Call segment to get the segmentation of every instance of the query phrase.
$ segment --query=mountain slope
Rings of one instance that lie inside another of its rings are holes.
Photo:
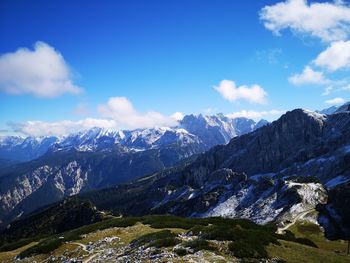
[[[8,151],[15,150],[12,154],[16,154],[20,149],[27,151],[26,145],[36,146],[30,150],[41,149],[31,157],[36,159],[29,162],[5,167],[0,173],[0,221],[8,222],[18,216],[29,213],[37,208],[57,201],[67,196],[74,195],[81,192],[97,189],[129,181],[139,177],[157,172],[181,162],[185,162],[206,150],[211,146],[220,143],[227,143],[233,136],[255,130],[255,122],[244,118],[231,119],[222,115],[212,116],[193,115],[185,117],[180,127],[170,128],[166,127],[128,131],[116,131],[96,128],[59,138],[52,137],[46,138],[30,138],[24,139],[17,137],[2,138],[3,145]],[[38,156],[44,149],[48,152],[44,155]],[[191,132],[184,129],[185,125]],[[258,125],[267,124],[263,122]],[[18,159],[22,158],[20,153]],[[41,146],[39,142],[44,142]]]
[[[346,110],[329,115],[325,115],[301,109],[297,109],[286,113],[276,121],[250,133],[235,137],[226,145],[219,145],[193,159],[176,166],[134,181],[130,183],[109,188],[80,194],[76,198],[88,199],[102,210],[110,210],[117,214],[128,215],[140,215],[152,213],[173,214],[184,216],[223,216],[248,218],[260,223],[278,221],[281,225],[290,220],[296,215],[317,208],[321,205],[331,205],[332,199],[327,200],[328,192],[331,187],[340,186],[350,180],[350,153],[349,149],[350,141],[350,112]],[[317,220],[315,214],[310,220]],[[18,214],[21,210],[13,210]]]
[[[327,186],[331,183],[337,185],[333,178],[343,177],[337,183],[342,184],[350,180],[350,152],[348,148],[350,144],[350,112],[342,112],[327,116],[304,110],[298,109],[287,113],[278,120],[251,133],[233,138],[228,145],[217,146],[200,156],[191,163],[183,167],[176,167],[153,176],[138,180],[129,184],[83,194],[77,197],[91,200],[100,209],[111,210],[115,213],[130,215],[139,215],[151,213],[167,213],[185,216],[219,216],[242,217],[252,219],[257,222],[264,223],[277,220],[282,224],[301,212],[314,209],[321,204],[327,205]],[[314,216],[312,220],[318,220]]]
[[[272,223],[278,226],[281,233],[297,226],[300,219],[320,224],[325,227],[327,236],[333,239],[342,238],[349,238],[349,209],[350,157],[350,111],[342,111],[328,116],[300,109],[288,112],[276,121],[252,132],[232,139],[227,145],[216,146],[195,158],[125,184],[121,184],[108,188],[82,192],[70,198],[74,203],[90,201],[98,210],[109,211],[115,215],[136,216],[151,214],[170,214],[188,217],[210,217],[214,216],[240,218],[246,218],[261,224]],[[310,246],[316,245],[313,241],[297,238],[289,232],[284,238],[288,241],[280,241],[284,247],[289,246],[294,249],[305,250],[289,243],[298,241]],[[284,255],[287,251],[272,245],[269,249],[273,255],[282,255],[281,258],[291,258]],[[41,246],[47,246],[44,241],[21,254],[22,256],[41,251]],[[228,228],[224,226],[224,230],[210,232],[207,236],[219,235],[230,236],[225,234]],[[23,234],[22,228],[18,223],[21,219],[8,228]],[[214,227],[209,225],[208,229],[200,228],[192,229],[191,233],[205,233]],[[28,216],[27,222],[46,209],[45,208]],[[139,220],[151,224],[152,220],[142,216]],[[48,237],[48,242],[56,242],[59,236]],[[178,228],[180,223],[185,225],[181,219],[170,221],[175,223]],[[137,221],[122,217],[118,219],[133,223]],[[164,227],[165,219],[155,224]],[[81,231],[92,228],[88,226],[77,230]],[[78,151],[79,154],[90,155],[91,153]],[[238,247],[231,245],[232,251],[237,251]],[[251,248],[251,244],[246,244],[244,248]],[[199,220],[222,220],[209,218]],[[217,240],[226,240],[219,236]],[[67,153],[62,151],[62,157]],[[257,241],[254,235],[253,243]],[[327,259],[333,257],[327,254]],[[22,210],[15,210],[16,214]]]
[[[20,164],[7,168],[0,172],[0,219],[8,222],[16,216],[29,213],[42,206],[58,201],[66,196],[70,196],[81,192],[106,187],[120,183],[126,182],[138,177],[154,173],[174,164],[179,161],[185,159],[197,151],[196,149],[192,149],[190,144],[183,147],[176,145],[171,145],[161,149],[152,149],[144,151],[134,152],[126,152],[115,150],[108,152],[81,152],[74,150],[50,153],[32,162]]]

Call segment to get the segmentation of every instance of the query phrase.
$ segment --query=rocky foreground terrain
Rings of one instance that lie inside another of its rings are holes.
[[[346,243],[339,241],[327,241],[323,236],[322,230],[316,225],[302,221],[290,228],[287,235],[274,234],[276,229],[256,225],[248,221],[223,219],[184,219],[165,216],[161,217],[127,218],[110,218],[102,222],[42,239],[31,240],[26,244],[8,252],[0,252],[0,262],[119,262],[123,263],[132,262],[264,262],[276,263],[281,262],[348,262],[349,258],[345,255]]]

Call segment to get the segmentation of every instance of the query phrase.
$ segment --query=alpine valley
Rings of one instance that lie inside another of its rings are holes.
[[[0,222],[7,223],[18,216],[27,214],[42,206],[50,204],[60,200],[65,197],[92,190],[99,189],[130,181],[139,177],[149,175],[183,162],[190,162],[197,155],[216,145],[228,143],[232,138],[252,131],[268,123],[263,120],[257,123],[252,120],[244,118],[231,119],[220,114],[214,116],[192,115],[185,116],[178,127],[163,127],[159,128],[117,131],[96,128],[62,137],[20,137],[12,136],[0,138],[0,167],[4,168],[0,171]]]
[[[87,262],[226,262],[349,262],[345,252],[346,243],[342,240],[350,239],[350,103],[339,107],[316,112],[302,109],[290,110],[272,123],[262,120],[258,122],[244,118],[230,118],[220,114],[212,116],[194,115],[185,116],[176,127],[116,131],[96,128],[62,137],[2,137],[0,145],[1,168],[0,177],[0,215],[2,230],[0,251],[5,259],[69,262],[73,260]]]

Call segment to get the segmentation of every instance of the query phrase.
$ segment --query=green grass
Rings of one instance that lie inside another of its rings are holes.
[[[275,234],[275,229],[273,225],[261,226],[247,220],[242,220],[219,218],[183,218],[172,216],[146,216],[140,217],[112,218],[46,238],[21,252],[19,256],[23,258],[29,256],[41,254],[47,254],[57,249],[65,242],[81,239],[81,236],[91,233],[102,233],[96,230],[106,231],[111,228],[118,227],[123,228],[132,226],[136,227],[138,222],[149,229],[148,232],[136,233],[126,242],[136,246],[154,247],[158,249],[169,247],[173,247],[181,242],[180,238],[178,235],[179,231],[195,236],[194,240],[181,243],[181,247],[189,248],[195,251],[203,250],[206,251],[214,251],[214,253],[225,253],[226,256],[245,259],[250,258],[254,260],[265,258],[277,257],[290,262],[298,262],[292,259],[293,249],[305,257],[299,262],[309,262],[305,259],[310,259],[310,262],[324,262],[323,257],[328,259],[332,256],[342,262],[343,259],[350,259],[334,253],[336,246],[343,243],[336,241],[327,241],[319,227],[308,223],[295,224],[285,236]],[[26,244],[26,239],[16,243],[9,244],[3,250],[19,247],[22,244]],[[178,256],[182,256],[188,253],[188,249],[180,248],[174,251]],[[328,262],[338,262],[335,260],[330,260]],[[316,248],[316,244],[320,249]]]
[[[313,235],[319,235],[323,234],[323,233],[318,225],[309,223],[304,223],[300,224],[297,224],[297,232],[308,236]]]
[[[183,245],[192,249],[196,252],[196,251],[205,250],[213,251],[217,249],[216,248],[210,244],[207,240],[201,238],[197,238],[191,241],[185,242]]]
[[[345,252],[347,248],[347,244],[345,241],[341,240],[331,241],[326,239],[322,230],[318,225],[308,222],[302,221],[304,222],[299,222],[291,227],[289,230],[294,234],[296,238],[306,238],[312,241],[316,246],[322,250],[323,250],[340,253],[341,254],[345,254]]]
[[[153,233],[149,233],[141,236],[131,242],[131,245],[139,246],[146,245],[149,247],[155,247],[159,248],[164,247],[174,246],[179,243],[179,241],[176,237],[177,235],[169,230],[161,230],[163,231],[158,231]]]
[[[228,246],[228,250],[231,251],[234,256],[240,258],[265,258],[268,256],[266,248],[270,243],[279,244],[277,239],[279,236],[274,233],[270,227],[263,227],[241,221],[228,220],[226,223],[224,220],[217,220],[216,225],[198,226],[191,228],[188,232],[199,236],[203,240],[232,241]]]
[[[294,233],[288,230],[287,230],[285,235],[280,235],[279,238],[288,241],[290,241],[313,247],[318,247],[312,240],[304,236],[298,237],[296,237]]]
[[[257,229],[273,229],[269,226],[261,226],[254,223],[248,220],[244,219],[231,219],[218,217],[206,218],[186,218],[168,215],[164,216],[165,215],[151,215],[149,216],[145,216],[140,218],[141,222],[145,224],[149,224],[152,228],[175,228],[190,229],[196,226],[220,225],[227,226],[235,226],[239,225],[244,228]]]
[[[56,235],[51,236],[43,240],[36,245],[27,249],[20,254],[21,258],[39,254],[46,254],[58,248],[65,242],[81,239],[82,235],[101,230],[114,227],[125,227],[132,226],[139,222],[150,225],[150,227],[159,229],[168,228],[174,228],[185,229],[195,231],[197,230],[203,232],[202,239],[223,240],[242,240],[243,237],[247,235],[252,235],[261,233],[262,238],[268,237],[271,238],[271,228],[258,225],[250,221],[242,219],[208,218],[184,218],[172,216],[161,216],[151,215],[153,216],[117,218],[114,218],[88,225],[69,231]],[[174,245],[178,243],[176,237],[166,232],[168,236],[161,238],[156,238],[148,242],[148,246],[162,247]],[[250,239],[244,238],[245,242]],[[247,229],[251,231],[250,233]]]
[[[94,224],[88,225],[69,231],[60,234],[54,235],[43,240],[37,244],[20,253],[19,257],[22,258],[28,257],[33,255],[42,254],[46,254],[58,248],[65,242],[81,239],[81,235],[87,234],[99,230],[115,227],[126,227],[135,225],[139,220],[139,218],[128,217],[126,218],[115,218],[99,222]]]
[[[267,251],[270,258],[278,258],[283,260],[289,263],[350,263],[350,257],[343,255],[339,255],[333,252],[300,244],[293,242],[288,241],[280,240],[281,245],[279,246],[272,244],[267,247]]]
[[[5,244],[0,247],[0,252],[11,251],[24,246],[38,239],[39,238],[27,238],[25,239],[20,239],[19,241],[8,243]]]
[[[261,244],[255,243],[250,243],[249,246],[246,242],[242,241],[239,241],[235,242],[230,242],[228,246],[229,251],[236,257],[239,258],[268,258],[268,254],[264,246],[259,245]]]
[[[149,243],[148,247],[154,247],[158,248],[167,247],[172,247],[180,243],[180,240],[174,237],[170,237],[168,238],[158,239],[153,241]]]

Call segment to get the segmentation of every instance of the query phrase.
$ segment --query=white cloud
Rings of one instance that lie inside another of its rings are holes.
[[[83,90],[72,83],[72,74],[62,55],[52,47],[43,42],[37,42],[34,46],[34,50],[30,50],[25,48],[18,49],[16,52],[4,54],[0,56],[0,91],[15,95],[26,94],[30,94],[39,97],[52,98],[66,93],[77,94]]]
[[[136,111],[132,104],[127,98],[123,97],[112,97],[104,104],[98,106],[98,112],[104,117],[109,118],[115,120],[118,125],[123,128],[133,129],[138,128],[149,128],[163,126],[173,126],[177,125],[177,119],[175,119],[179,117],[178,113],[172,116],[165,116],[158,112],[152,111],[144,113],[140,113]]]
[[[338,41],[333,43],[332,43],[328,48],[319,54],[317,58],[313,61],[314,64],[318,66],[326,69],[330,71],[335,71],[340,69],[349,68],[350,66],[350,41]]]
[[[345,40],[349,36],[350,30],[350,8],[341,1],[319,3],[315,2],[309,4],[307,0],[289,0],[269,6],[265,6],[260,13],[260,19],[264,22],[264,26],[279,36],[281,30],[289,29],[296,33],[310,35],[321,39],[326,42],[330,42],[340,40]]]
[[[37,121],[28,121],[21,123],[9,123],[9,125],[12,129],[12,131],[21,134],[33,136],[43,136],[52,135],[61,136],[97,127],[116,130],[123,129],[152,128],[162,126],[176,126],[178,123],[184,116],[181,112],[176,112],[170,116],[166,116],[154,111],[148,112],[143,114],[136,111],[130,101],[124,97],[112,97],[104,104],[99,105],[97,109],[98,111],[104,118],[87,118],[75,121],[69,120],[65,120],[53,122]],[[85,113],[85,104],[82,104],[83,113]],[[80,105],[76,108],[80,111]]]
[[[285,113],[285,111],[277,110],[261,111],[243,110],[242,111],[236,112],[229,114],[226,115],[227,117],[234,118],[242,117],[254,119],[259,119],[264,117],[265,116],[279,116]]]
[[[214,89],[218,91],[224,98],[232,102],[234,101],[241,100],[245,100],[253,103],[264,104],[266,103],[266,99],[267,95],[266,91],[263,88],[256,84],[251,86],[251,87],[244,85],[237,87],[235,82],[230,80],[222,80],[219,85],[220,86],[215,86]]]
[[[339,98],[329,99],[331,100],[326,100],[325,103],[332,105],[343,104],[345,103],[345,99],[338,97]]]
[[[313,70],[310,66],[306,66],[303,71],[302,73],[293,75],[288,79],[290,83],[297,86],[302,85],[321,85],[325,84],[330,83],[330,81],[326,79],[323,72]]]
[[[55,122],[33,121],[27,121],[23,123],[14,123],[10,124],[15,132],[21,133],[25,135],[36,136],[46,136],[51,135],[60,136],[89,129],[91,128],[98,127],[112,129],[117,129],[117,123],[113,120],[97,119],[87,118],[85,119],[76,121],[66,120],[59,121]]]

